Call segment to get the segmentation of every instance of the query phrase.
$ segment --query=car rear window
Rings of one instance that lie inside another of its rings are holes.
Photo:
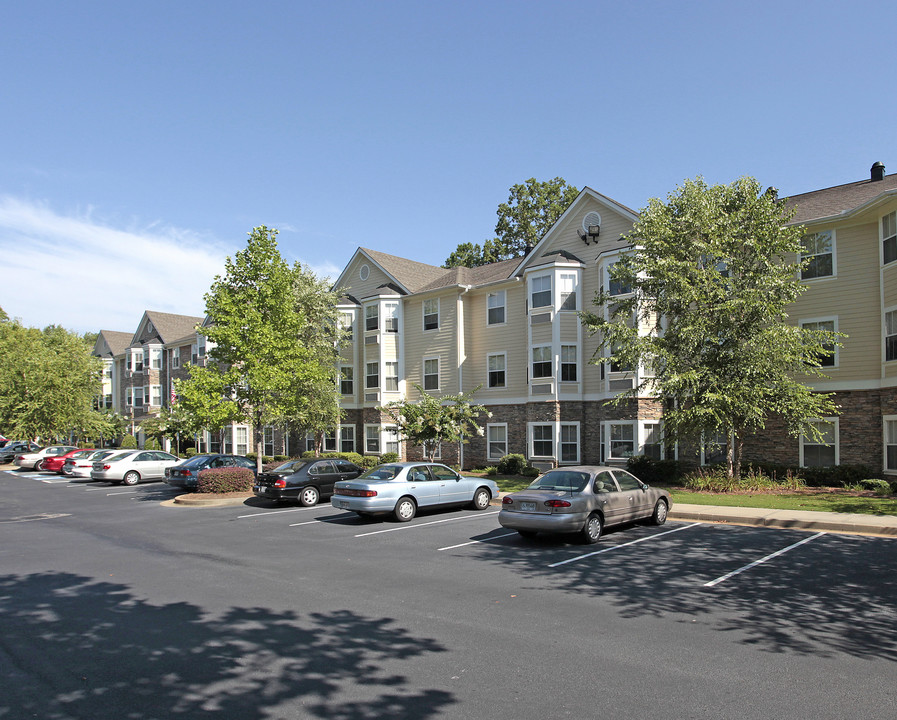
[[[393,479],[398,475],[402,468],[400,466],[392,465],[382,465],[368,471],[361,476],[362,479],[383,480],[389,480]]]
[[[572,491],[570,492],[580,491],[585,487],[590,477],[588,473],[576,471],[558,470],[548,472],[541,476],[528,487],[531,489],[542,489]]]

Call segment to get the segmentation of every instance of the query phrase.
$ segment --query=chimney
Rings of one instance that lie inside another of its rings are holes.
[[[885,175],[885,168],[884,164],[879,161],[873,164],[871,168],[871,181],[875,182],[883,180]]]

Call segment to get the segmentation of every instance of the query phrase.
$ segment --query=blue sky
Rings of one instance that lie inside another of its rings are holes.
[[[897,172],[895,75],[888,44],[897,21],[897,6],[880,2],[640,2],[232,2],[31,1],[6,4],[0,14],[0,60],[5,69],[0,98],[0,307],[29,326],[59,324],[77,331],[134,330],[144,309],[203,315],[203,294],[255,225],[278,228],[281,253],[335,278],[359,245],[439,265],[458,244],[492,238],[498,207],[514,183],[560,177],[581,188],[587,185],[636,210],[697,174],[716,184],[748,174],[788,195],[864,179],[875,160]]]

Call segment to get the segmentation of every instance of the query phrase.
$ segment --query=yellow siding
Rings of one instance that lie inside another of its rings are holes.
[[[478,385],[483,385],[476,397],[477,402],[496,402],[507,399],[524,397],[527,393],[526,376],[527,359],[525,301],[525,289],[522,282],[471,292],[464,296],[467,359],[464,369],[464,392],[470,392]],[[505,325],[487,326],[486,303],[487,294],[496,289],[503,289],[506,293]],[[506,353],[506,387],[502,389],[488,389],[487,355],[501,352]]]
[[[408,382],[409,397],[414,397],[416,393],[413,387],[416,384],[423,385],[423,358],[439,357],[440,385],[439,394],[454,394],[459,392],[458,382],[457,335],[458,324],[456,304],[459,291],[453,287],[450,291],[437,295],[428,295],[427,298],[438,297],[440,301],[439,312],[439,330],[423,331],[423,297],[412,296],[403,302],[404,326],[405,376]]]
[[[377,288],[387,283],[393,282],[376,264],[365,258],[359,256],[353,259],[349,266],[344,278],[344,285],[338,289],[343,293],[348,293],[360,300],[378,293]],[[370,273],[367,280],[362,281],[359,275],[362,265],[367,265]]]

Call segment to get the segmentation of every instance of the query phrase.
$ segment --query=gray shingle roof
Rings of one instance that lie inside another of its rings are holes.
[[[124,332],[115,331],[101,330],[99,333],[98,341],[101,339],[105,341],[106,346],[109,348],[110,356],[115,356],[124,354],[131,341],[133,334]]]
[[[364,248],[359,248],[369,256],[412,293],[417,292],[423,287],[437,280],[447,271],[443,268],[411,260]]]
[[[873,200],[883,193],[897,189],[897,174],[891,174],[878,181],[873,181],[869,179],[796,195],[786,198],[787,207],[796,207],[796,211],[791,223],[796,224],[837,216],[852,211]]]
[[[204,317],[198,317],[166,313],[155,311],[146,311],[145,315],[152,323],[156,333],[163,343],[169,343],[185,337],[194,331],[195,327],[203,322]]]
[[[461,285],[467,285],[476,286],[506,279],[510,276],[515,268],[520,263],[520,258],[510,259],[472,268],[458,267],[442,270],[443,275],[419,290],[420,291],[428,291]]]

